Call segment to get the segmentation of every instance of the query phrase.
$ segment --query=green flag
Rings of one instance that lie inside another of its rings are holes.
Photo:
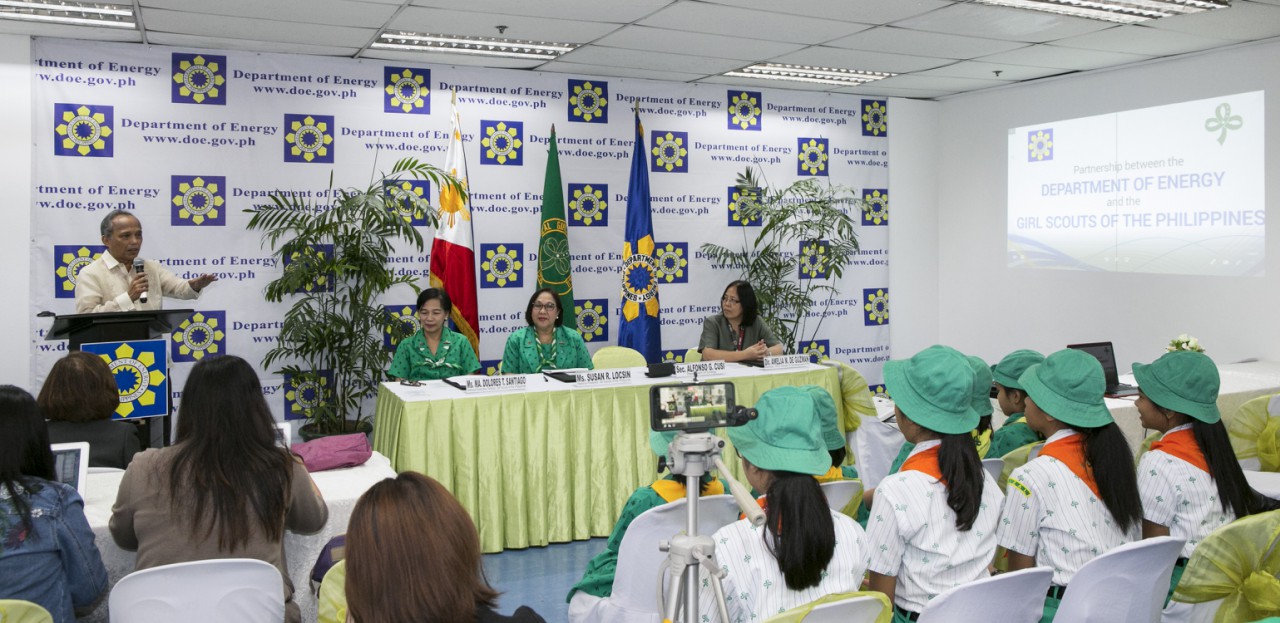
[[[565,204],[561,179],[554,125],[551,130],[550,143],[542,200],[537,282],[537,288],[550,288],[559,295],[564,312],[563,325],[573,329],[577,328],[573,294],[572,273],[565,215]]]

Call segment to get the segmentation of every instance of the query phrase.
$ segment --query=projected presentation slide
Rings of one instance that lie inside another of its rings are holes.
[[[1263,274],[1265,214],[1264,191],[1264,93],[1259,91],[1010,129],[1008,139],[1008,266],[1194,275],[1259,276]]]

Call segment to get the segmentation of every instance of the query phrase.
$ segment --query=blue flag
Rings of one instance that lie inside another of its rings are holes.
[[[660,309],[658,293],[658,265],[654,255],[655,245],[653,235],[647,160],[643,137],[644,133],[637,110],[635,114],[635,141],[628,193],[621,277],[623,306],[619,334],[619,345],[639,351],[650,364],[662,361],[660,330]]]

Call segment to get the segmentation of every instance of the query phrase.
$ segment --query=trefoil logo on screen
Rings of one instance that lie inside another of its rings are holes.
[[[227,69],[226,56],[182,53],[172,53],[172,76],[171,103],[214,105],[226,105],[226,80],[225,76]]]
[[[1216,142],[1224,146],[1228,131],[1239,130],[1243,125],[1243,118],[1239,115],[1231,115],[1231,103],[1223,102],[1216,107],[1214,117],[1205,120],[1205,131],[1212,132],[1220,132]]]
[[[482,142],[481,164],[512,166],[522,166],[523,162],[521,157],[523,144],[523,123],[515,121],[493,121],[485,120],[481,122],[483,136]]]
[[[223,309],[215,311],[198,311],[183,321],[172,334],[170,355],[173,362],[193,362],[201,360],[205,355],[225,354],[225,334],[222,329],[226,326],[226,313]]]
[[[762,97],[760,92],[735,90],[727,93],[728,103],[727,107],[728,129],[733,130],[760,131],[762,127]]]
[[[222,176],[195,176],[171,175],[171,226],[226,226],[225,213],[226,178]]]
[[[54,276],[55,282],[55,298],[74,298],[78,274],[82,269],[96,260],[106,251],[106,247],[102,245],[54,245],[53,252],[55,260]]]
[[[608,184],[581,184],[569,183],[568,188],[569,196],[568,203],[572,216],[568,224],[572,226],[586,226],[603,227],[608,225]]]
[[[599,299],[574,299],[574,313],[579,332],[585,342],[603,342],[609,339],[607,314],[608,302],[607,298]]]
[[[484,273],[484,278],[481,284],[481,288],[519,288],[523,286],[522,274],[523,264],[521,260],[523,253],[523,243],[509,243],[505,244],[483,244],[479,247],[482,259],[481,268]]]
[[[829,140],[824,138],[810,138],[802,137],[798,139],[798,158],[797,175],[804,176],[828,176],[827,166],[829,150]]]
[[[1028,162],[1035,162],[1053,160],[1053,149],[1054,145],[1052,128],[1047,128],[1028,132]]]
[[[657,277],[667,283],[688,283],[689,277],[686,270],[688,265],[688,242],[675,242],[673,243],[657,243],[654,253],[658,268]]]
[[[688,173],[688,133],[672,131],[653,131],[651,135],[651,153],[653,157],[651,161],[651,172]]]
[[[55,156],[113,157],[114,140],[113,135],[114,115],[112,106],[87,104],[54,103],[54,142]]]
[[[304,163],[334,163],[334,144],[335,118],[331,115],[284,114],[284,161]]]
[[[570,79],[568,83],[568,105],[569,113],[568,120],[572,122],[593,123],[603,124],[608,122],[608,83],[603,81],[589,81]]]
[[[385,66],[384,71],[384,113],[430,115],[429,85],[431,78],[430,70],[425,69]]]

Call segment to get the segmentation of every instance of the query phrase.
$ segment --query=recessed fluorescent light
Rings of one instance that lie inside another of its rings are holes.
[[[8,19],[49,23],[134,29],[136,26],[132,5],[65,1],[37,0],[0,0],[0,19]]]
[[[843,86],[856,85],[894,76],[894,73],[877,72],[780,64],[765,63],[750,66],[745,68],[724,73],[723,76],[736,77],[744,77],[813,83]]]
[[[473,37],[403,32],[388,32],[380,35],[379,40],[372,44],[370,48],[411,51],[424,51],[523,59],[551,60],[579,47],[575,44],[482,37]]]
[[[1231,0],[975,0],[981,4],[1013,7],[1106,21],[1130,24],[1159,18],[1225,8],[1229,8]]]

